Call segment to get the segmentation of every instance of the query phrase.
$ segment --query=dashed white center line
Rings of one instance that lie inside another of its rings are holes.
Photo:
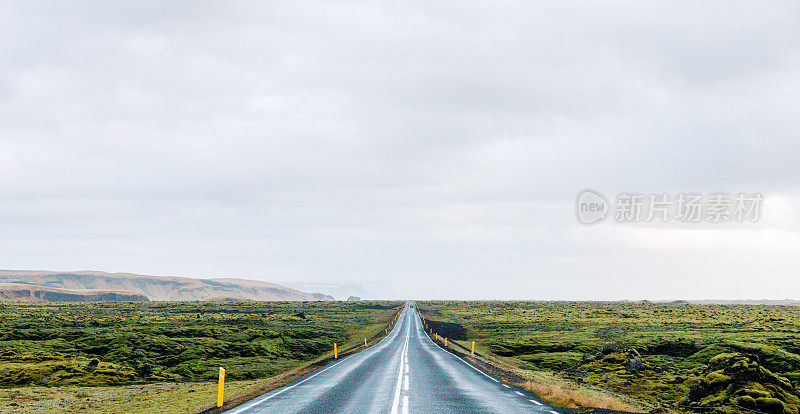
[[[404,380],[404,384],[403,389],[407,391],[408,389],[409,391],[409,376],[405,376]]]
[[[407,396],[403,396],[402,400],[403,402],[402,414],[408,414],[409,412],[409,397]]]
[[[399,362],[398,371],[398,377],[395,392],[391,409],[391,414],[397,414],[399,406],[401,389],[403,377],[404,372],[403,367],[405,367],[405,372],[409,371],[407,361],[405,361],[405,355],[407,351],[409,343],[409,335],[407,334],[405,342],[402,350],[400,354],[401,357]],[[407,407],[405,404],[403,407],[403,412],[407,414]],[[405,396],[403,401],[407,400],[407,396]]]
[[[506,384],[500,384],[503,386],[507,388],[510,388],[510,386]]]

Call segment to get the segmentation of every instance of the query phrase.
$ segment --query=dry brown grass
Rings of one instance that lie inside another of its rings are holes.
[[[602,408],[620,411],[634,412],[641,410],[612,396],[603,394],[585,389],[572,389],[560,385],[554,384],[526,381],[523,385],[524,388],[542,397],[543,399],[561,406],[570,408],[587,407]]]
[[[86,390],[78,390],[77,392],[76,390],[75,396],[82,399],[91,397],[91,393]]]

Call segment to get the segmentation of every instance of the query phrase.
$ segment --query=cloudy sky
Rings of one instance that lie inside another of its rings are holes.
[[[237,277],[277,281],[388,281],[402,297],[573,299],[800,298],[800,5],[795,1],[705,2],[364,1],[317,2],[1,2],[0,19],[0,269],[99,270],[162,275]],[[619,193],[743,192],[764,194],[761,219],[755,223],[618,223],[611,219],[587,227],[577,221],[575,203],[578,193],[590,187],[612,199]]]

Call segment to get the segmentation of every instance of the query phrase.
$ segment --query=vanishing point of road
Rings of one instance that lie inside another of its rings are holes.
[[[382,341],[360,352],[344,357],[285,386],[266,393],[230,410],[225,414],[280,413],[529,413],[560,414],[552,408],[539,402],[533,395],[502,382],[463,359],[442,349],[425,334],[422,320],[407,302],[393,330]]]

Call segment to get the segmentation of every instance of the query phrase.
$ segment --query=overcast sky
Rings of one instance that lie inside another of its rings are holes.
[[[205,2],[67,2],[1,1],[0,25],[0,269],[97,270],[200,277],[239,277],[276,281],[389,281],[403,297],[555,299],[800,298],[800,3],[795,1],[745,2],[539,2],[525,1]],[[765,197],[758,223],[685,224],[619,223],[609,220],[586,227],[575,218],[577,193],[589,187],[613,199],[617,193],[758,192]]]

